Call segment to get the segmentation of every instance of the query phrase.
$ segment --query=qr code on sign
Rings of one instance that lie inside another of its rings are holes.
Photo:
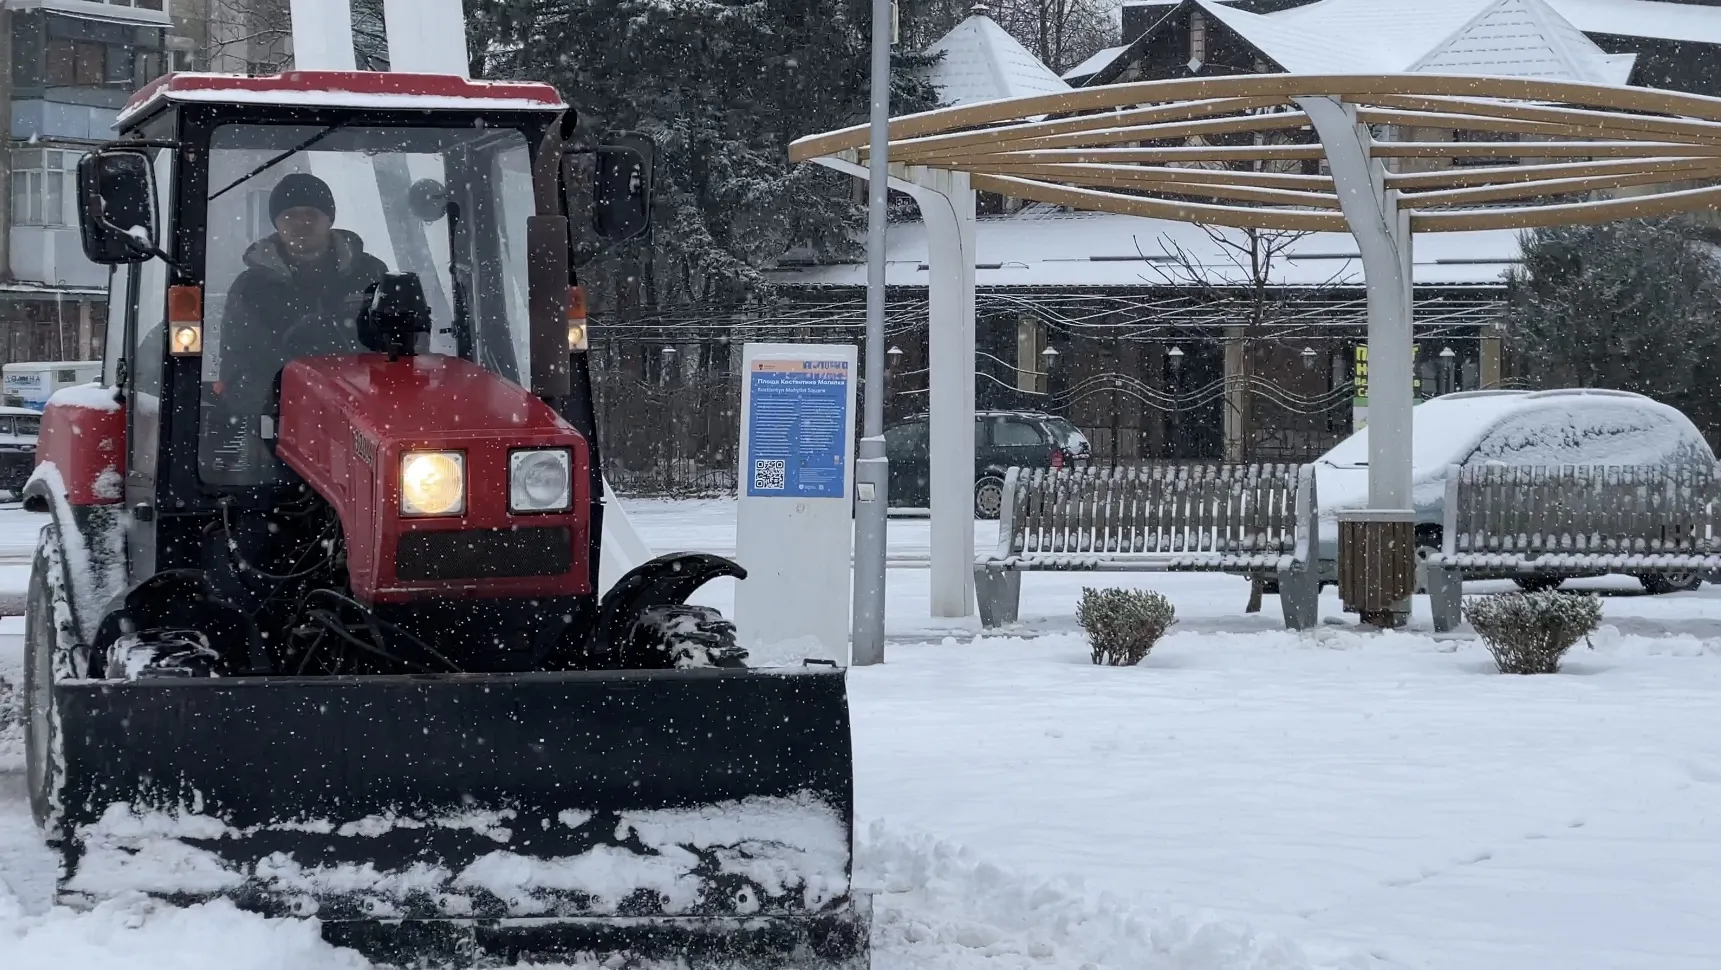
[[[783,490],[786,486],[786,460],[781,459],[771,460],[757,459],[754,463],[754,473],[753,488],[757,490]]]

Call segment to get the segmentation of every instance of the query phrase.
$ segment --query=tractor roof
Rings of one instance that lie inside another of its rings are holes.
[[[567,106],[553,86],[538,82],[504,81],[475,81],[452,75],[357,71],[294,71],[265,76],[201,73],[174,73],[163,76],[135,93],[113,123],[119,129],[171,102],[394,109],[514,111],[558,110]]]

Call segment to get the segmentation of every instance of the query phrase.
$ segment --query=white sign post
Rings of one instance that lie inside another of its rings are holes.
[[[849,345],[748,343],[743,347],[736,559],[749,573],[736,587],[735,618],[741,644],[754,654],[753,663],[816,657],[848,664],[851,597],[851,558],[857,349]]]

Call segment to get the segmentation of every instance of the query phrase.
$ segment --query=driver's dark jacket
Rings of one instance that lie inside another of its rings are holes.
[[[291,359],[312,355],[352,353],[360,349],[356,336],[356,319],[364,290],[388,271],[386,264],[364,250],[363,238],[348,230],[335,230],[330,248],[321,260],[308,264],[291,262],[284,256],[278,235],[271,235],[251,245],[243,257],[246,266],[230,288],[220,330],[219,396],[232,410],[261,414],[280,371]]]

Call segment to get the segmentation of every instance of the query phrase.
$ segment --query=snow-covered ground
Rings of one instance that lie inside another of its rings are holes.
[[[1607,627],[1555,677],[1509,678],[1493,673],[1486,653],[1468,636],[1433,637],[1424,611],[1403,634],[1359,634],[1330,597],[1321,603],[1328,623],[1309,635],[1282,632],[1272,597],[1261,614],[1242,613],[1248,587],[1240,579],[1184,575],[1106,576],[1102,581],[1163,590],[1181,613],[1178,628],[1140,668],[1093,668],[1073,622],[1074,599],[1096,576],[1030,573],[1024,582],[1022,629],[983,637],[973,621],[929,621],[925,568],[891,569],[888,664],[850,671],[856,753],[860,882],[879,888],[875,968],[1205,970],[1414,968],[1421,970],[1677,970],[1714,967],[1721,934],[1721,588],[1660,598],[1634,595],[1630,581],[1600,581]],[[185,911],[133,901],[82,915],[47,907],[48,864],[29,824],[16,763],[0,752],[0,967],[56,970],[361,967],[359,960],[321,944],[308,923],[259,920],[218,905]],[[733,550],[732,502],[630,502],[636,522],[655,549]],[[892,554],[925,553],[927,522],[892,520]],[[33,539],[23,513],[0,513],[0,559]],[[20,620],[0,620],[0,675],[16,679]],[[726,607],[733,591],[714,583],[702,601]]]

